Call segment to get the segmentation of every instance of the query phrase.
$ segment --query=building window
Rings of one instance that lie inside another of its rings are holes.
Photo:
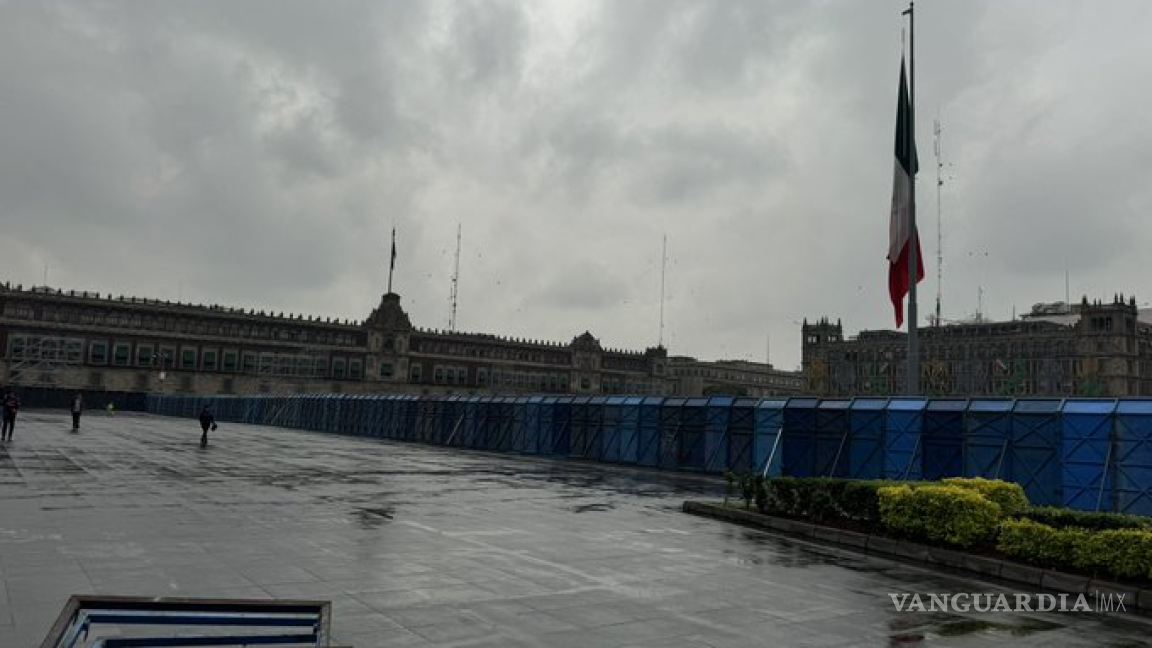
[[[410,381],[414,383],[418,383],[422,381],[422,365],[417,363],[411,366],[410,371]]]
[[[446,382],[450,384],[454,383],[456,379],[456,372],[455,368],[446,368]]]
[[[216,371],[217,367],[217,351],[213,349],[214,350],[204,350],[202,356],[202,369],[206,371]]]
[[[89,363],[92,364],[102,365],[107,364],[108,359],[107,354],[107,344],[103,342],[92,342],[89,347]]]
[[[478,385],[483,385],[487,384],[488,378],[488,374],[487,369],[483,368],[477,369],[476,377],[476,381]]]
[[[242,357],[243,359],[242,372],[248,374],[256,373],[257,365],[257,354],[254,352],[244,352]]]
[[[433,379],[434,383],[442,383],[444,380],[444,371],[443,367],[439,366],[435,366]]]
[[[113,364],[117,366],[127,366],[130,364],[131,356],[131,345],[128,343],[116,343],[114,347],[113,358]]]
[[[222,358],[222,370],[228,372],[234,372],[237,367],[237,351],[224,351]]]
[[[379,375],[382,378],[389,378],[393,376],[394,369],[392,362],[382,362],[380,366]]]
[[[349,361],[349,377],[352,379],[359,380],[363,378],[363,374],[362,361],[358,359]]]
[[[162,369],[170,369],[174,367],[176,356],[176,352],[175,347],[169,347],[165,346],[160,348],[161,363]]]
[[[137,366],[141,366],[146,367],[151,366],[154,357],[153,346],[141,344],[137,346],[136,362]]]
[[[346,367],[346,360],[342,358],[337,358],[332,360],[332,377],[334,378],[341,379],[345,377]]]
[[[195,349],[182,349],[180,359],[180,368],[186,370],[196,370],[196,359],[197,353]]]

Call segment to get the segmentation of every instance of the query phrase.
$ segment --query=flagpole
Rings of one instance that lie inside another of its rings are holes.
[[[392,291],[393,274],[396,256],[395,235],[395,228],[392,228],[391,250],[390,257],[390,262],[388,280],[388,286],[387,293],[391,295]]]
[[[920,369],[917,303],[917,285],[919,264],[918,235],[916,224],[916,174],[918,165],[913,164],[911,168],[911,188],[909,213],[909,271],[908,334],[907,391],[910,396],[920,396]],[[915,94],[914,31],[914,2],[910,2],[907,10],[902,13],[909,16],[909,98],[908,141],[912,143],[912,150],[915,151]]]

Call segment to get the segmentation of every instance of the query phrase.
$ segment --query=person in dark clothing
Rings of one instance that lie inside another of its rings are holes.
[[[73,431],[78,431],[83,404],[82,394],[78,393],[73,397],[71,408],[71,412],[73,424]]]
[[[15,423],[20,404],[19,399],[13,391],[9,390],[4,393],[2,407],[3,405],[3,423],[0,429],[0,440],[11,440],[14,430]]]
[[[206,447],[208,443],[208,433],[209,429],[215,429],[216,425],[210,407],[206,405],[202,410],[199,417],[199,421],[202,429],[201,444],[202,447]]]

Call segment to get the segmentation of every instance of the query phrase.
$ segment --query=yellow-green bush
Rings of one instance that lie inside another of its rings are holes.
[[[1027,519],[1011,519],[1002,521],[997,547],[1002,553],[1039,566],[1058,568],[1071,567],[1116,577],[1146,580],[1152,580],[1152,531],[1133,529],[1119,529],[1096,531],[1076,527],[1056,528]]]
[[[906,485],[880,488],[878,491],[881,522],[892,532],[914,538],[966,547],[990,542],[994,537],[1002,514],[999,505],[986,499],[978,491],[954,485],[928,485],[912,488]]]
[[[1023,489],[1019,484],[1000,480],[992,480],[978,477],[972,478],[952,477],[941,480],[944,484],[957,486],[977,491],[986,499],[999,505],[1003,516],[1012,516],[1028,507],[1029,502]]]

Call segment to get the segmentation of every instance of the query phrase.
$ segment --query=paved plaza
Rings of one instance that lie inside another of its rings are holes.
[[[722,495],[718,479],[581,463],[489,454],[237,424],[221,424],[207,449],[198,446],[199,430],[194,421],[137,415],[85,414],[81,433],[72,434],[66,412],[22,412],[14,440],[0,449],[0,647],[37,646],[70,594],[319,599],[333,600],[334,640],[361,648],[393,646],[650,646],[663,648],[749,646],[1133,646],[1152,634],[1152,623],[1135,615],[895,612],[888,592],[1009,592],[984,582],[780,537],[679,512],[684,499],[715,499]]]

